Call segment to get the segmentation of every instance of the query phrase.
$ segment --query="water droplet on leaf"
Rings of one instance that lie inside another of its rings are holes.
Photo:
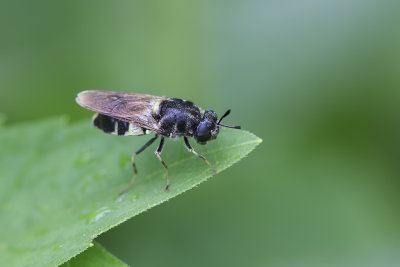
[[[86,220],[86,224],[91,224],[95,223],[101,219],[101,218],[105,217],[107,213],[109,213],[113,212],[114,209],[113,208],[103,207],[96,211],[83,216],[81,218]]]
[[[115,201],[119,203],[120,202],[122,202],[125,196],[126,195],[122,195],[118,197]]]

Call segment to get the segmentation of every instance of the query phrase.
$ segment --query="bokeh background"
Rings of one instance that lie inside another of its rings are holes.
[[[134,266],[399,266],[400,262],[400,45],[400,1],[374,0],[219,1],[2,1],[0,7],[0,111],[7,116],[7,125],[65,114],[73,121],[90,119],[91,114],[75,104],[74,97],[79,91],[89,89],[122,90],[189,99],[205,108],[210,108],[220,114],[230,107],[233,114],[224,122],[234,125],[238,124],[260,136],[264,141],[249,157],[204,184],[113,229],[97,238],[105,247],[121,259]]]

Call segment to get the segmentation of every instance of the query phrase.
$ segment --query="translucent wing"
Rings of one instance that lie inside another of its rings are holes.
[[[159,132],[159,125],[153,116],[153,112],[154,108],[157,108],[160,102],[167,99],[166,97],[162,97],[143,94],[124,92],[93,90],[85,91],[79,93],[76,99],[76,102],[83,107],[89,110],[115,118],[119,120],[125,121],[150,130],[155,132]]]

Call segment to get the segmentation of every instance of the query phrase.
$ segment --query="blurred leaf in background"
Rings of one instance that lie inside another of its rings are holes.
[[[87,117],[87,113],[80,109],[73,100],[78,91],[90,89],[123,90],[190,99],[204,108],[211,108],[219,114],[229,108],[233,111],[227,122],[241,125],[263,138],[264,144],[245,161],[191,192],[136,218],[101,236],[99,241],[118,257],[133,265],[250,266],[396,266],[400,260],[400,216],[398,206],[400,198],[400,140],[400,49],[400,2],[388,0],[323,1],[319,0],[285,1],[154,1],[150,2],[122,1],[117,3],[105,1],[34,2],[24,1],[1,1],[0,6],[0,112],[5,113],[9,124],[59,114],[69,114],[72,119]]]
[[[66,267],[76,267],[80,266],[91,267],[126,267],[127,265],[114,257],[107,252],[100,244],[96,242],[93,246],[89,248],[82,254],[81,254],[61,266]]]

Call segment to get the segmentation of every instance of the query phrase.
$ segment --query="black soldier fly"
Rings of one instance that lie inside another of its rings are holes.
[[[170,98],[137,93],[106,91],[97,90],[81,91],[76,98],[76,102],[83,107],[96,113],[93,119],[93,125],[107,133],[122,136],[136,136],[148,134],[153,132],[156,135],[151,139],[132,155],[131,159],[134,172],[134,176],[129,184],[120,194],[126,192],[132,185],[137,174],[137,168],[134,160],[136,156],[152,144],[160,134],[161,138],[160,144],[155,152],[157,157],[166,170],[166,175],[167,183],[164,191],[169,191],[169,183],[168,168],[161,156],[164,144],[164,137],[172,138],[184,137],[184,143],[189,152],[194,154],[205,161],[212,170],[213,175],[216,175],[216,171],[209,161],[203,156],[195,151],[189,143],[188,137],[193,137],[199,144],[204,145],[209,141],[217,137],[219,130],[219,126],[237,129],[241,126],[232,126],[221,124],[222,119],[229,115],[230,110],[226,111],[224,115],[218,120],[215,112],[211,110],[202,110],[190,101],[174,98]]]

